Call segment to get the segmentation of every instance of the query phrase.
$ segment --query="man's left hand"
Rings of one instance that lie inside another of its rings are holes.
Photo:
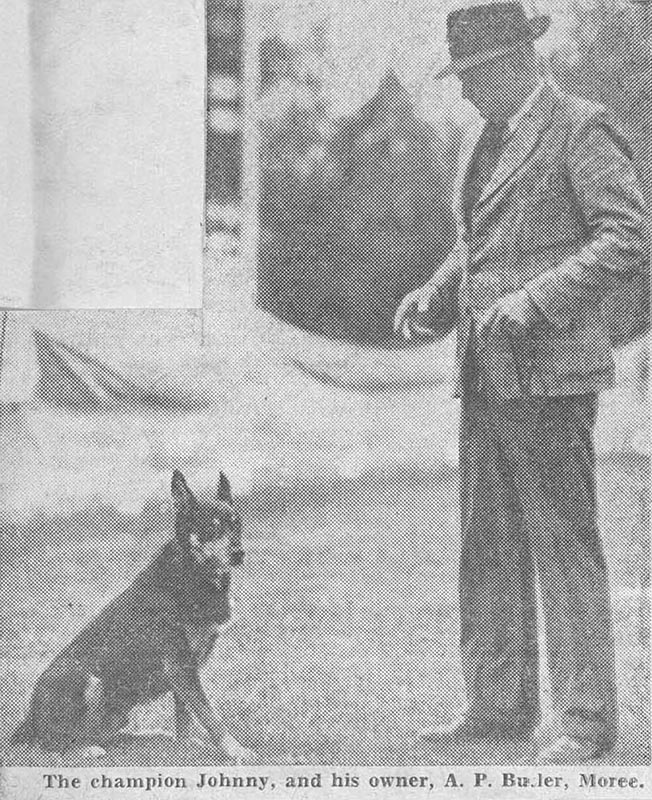
[[[500,299],[488,309],[478,323],[478,335],[481,341],[487,342],[491,339],[503,339],[508,338],[521,339],[525,338],[544,322],[544,317],[532,300],[526,290],[522,289]]]

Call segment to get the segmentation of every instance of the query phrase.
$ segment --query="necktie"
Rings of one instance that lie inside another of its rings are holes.
[[[495,171],[506,141],[506,135],[508,128],[508,122],[487,122],[477,142],[466,177],[464,191],[464,209],[467,226],[470,226],[471,213],[474,207]]]

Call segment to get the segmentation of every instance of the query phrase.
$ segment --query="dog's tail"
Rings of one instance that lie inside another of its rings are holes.
[[[10,741],[11,745],[16,745],[32,743],[34,740],[34,735],[33,724],[29,715],[15,730]]]

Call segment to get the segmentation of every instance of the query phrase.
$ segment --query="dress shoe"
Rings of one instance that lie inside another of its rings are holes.
[[[525,740],[531,737],[532,726],[519,724],[515,722],[507,724],[490,719],[468,717],[459,719],[451,724],[422,729],[418,734],[418,740],[427,743],[446,743],[453,744],[471,740],[486,739],[511,740]]]
[[[550,744],[539,751],[536,761],[537,764],[548,765],[565,765],[586,764],[604,754],[608,748],[595,741],[584,739],[577,739],[564,735],[556,739]]]

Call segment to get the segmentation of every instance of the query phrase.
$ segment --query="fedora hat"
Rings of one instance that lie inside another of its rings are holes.
[[[547,15],[528,17],[521,2],[504,2],[471,6],[453,11],[447,16],[447,39],[452,62],[436,74],[435,78],[443,78],[482,64],[518,49],[523,44],[534,41],[547,31],[551,22],[551,17]]]

